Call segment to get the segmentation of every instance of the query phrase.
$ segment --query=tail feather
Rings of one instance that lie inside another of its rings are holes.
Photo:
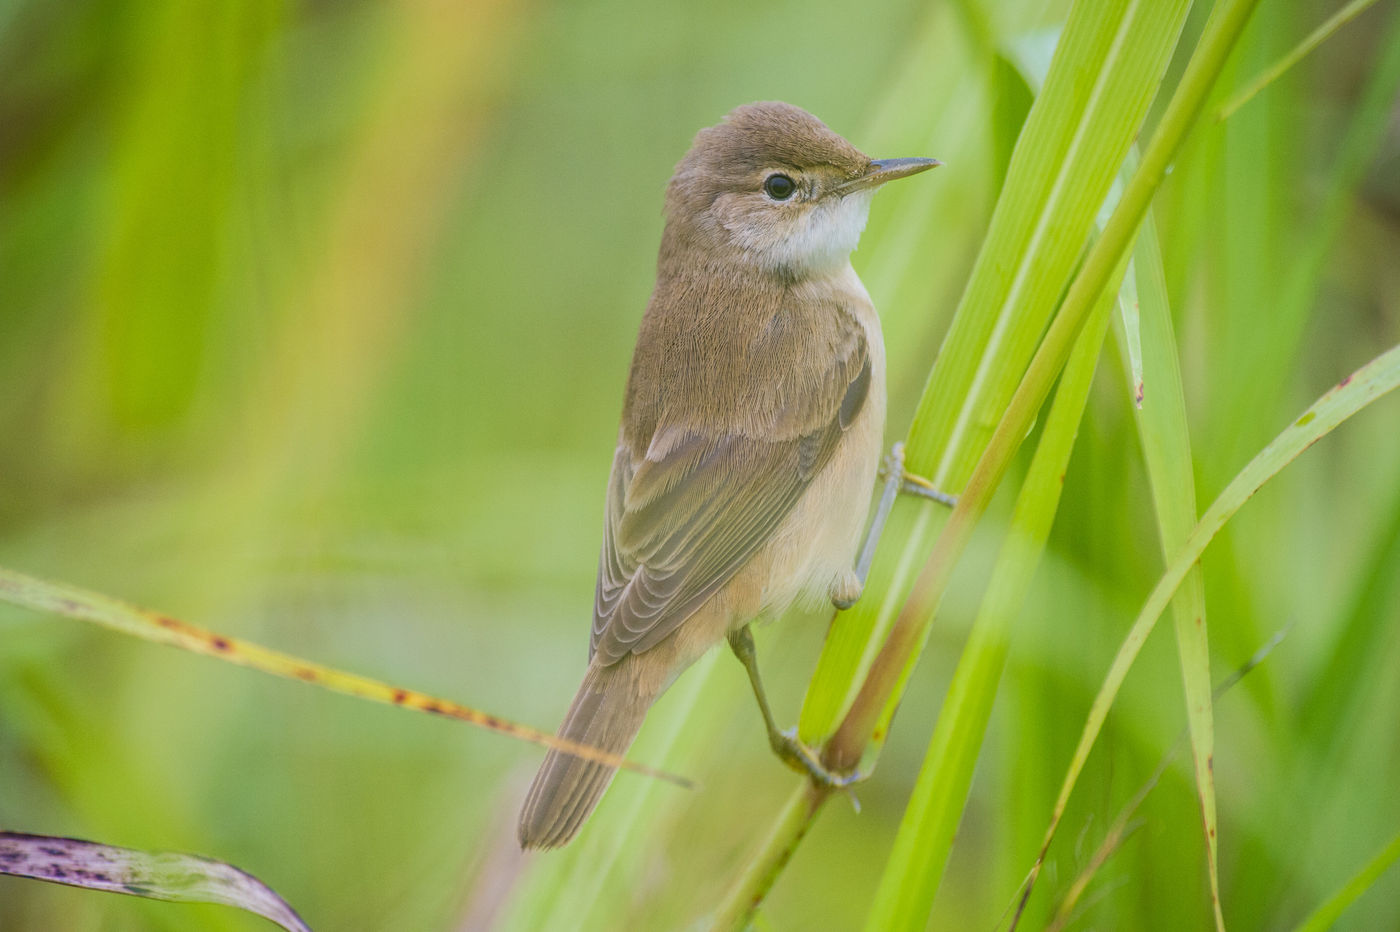
[[[531,786],[519,819],[518,833],[522,848],[553,848],[567,843],[578,831],[611,782],[616,768],[550,749]],[[557,734],[567,739],[620,755],[630,747],[655,696],[645,695],[638,687],[631,657],[609,666],[593,662]]]

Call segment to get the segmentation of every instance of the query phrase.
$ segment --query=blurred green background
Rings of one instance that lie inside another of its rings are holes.
[[[1030,93],[1009,62],[1018,43],[1063,21],[1066,2],[644,4],[628,0],[324,3],[113,1],[0,5],[0,564],[108,593],[234,635],[553,729],[583,673],[606,474],[633,336],[650,290],[664,183],[696,130],[747,100],[781,98],[808,108],[873,156],[938,155],[947,167],[878,198],[856,263],[882,312],[890,355],[891,439],[902,435],[986,226]],[[703,914],[760,840],[794,780],[768,753],[740,666],[723,655],[701,664],[661,702],[635,753],[700,779],[693,794],[624,774],[574,850],[521,859],[513,821],[539,749],[421,715],[383,708],[56,619],[0,606],[0,827],[227,859],[269,882],[317,929],[680,928]],[[1400,827],[1400,407],[1392,398],[1367,411],[1260,493],[1206,555],[1217,680],[1287,624],[1292,632],[1264,667],[1219,703],[1217,760],[1224,909],[1234,928],[1279,928],[1311,909]],[[1382,2],[1229,120],[1196,134],[1157,204],[1204,503],[1314,396],[1400,338],[1400,109],[1378,65],[1400,17]],[[1047,561],[1023,621],[933,927],[995,929],[1030,864],[1089,700],[1161,562],[1124,379],[1110,349],[1100,369]],[[765,915],[773,928],[849,928],[864,916],[975,601],[971,584],[951,594],[859,816],[837,800],[777,886]],[[1149,799],[1137,830],[1094,881],[1080,928],[1194,928],[1210,921],[1202,844],[1188,761],[1180,760]],[[1174,643],[1158,635],[1132,677],[1069,813],[1042,887],[1062,891],[1184,724]],[[225,909],[168,905],[0,878],[0,929],[256,929],[262,922]],[[760,631],[760,651],[781,718],[793,721],[827,620],[815,615]],[[1258,12],[1225,82],[1238,88],[1335,9],[1321,0],[1270,0]],[[1400,926],[1400,879],[1393,870],[1348,914],[1348,929]]]

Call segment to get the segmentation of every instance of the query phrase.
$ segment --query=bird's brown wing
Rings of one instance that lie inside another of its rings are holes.
[[[839,440],[864,405],[871,381],[871,362],[863,334],[856,333],[843,352],[802,396],[775,406],[775,420],[786,425],[779,439],[762,439],[739,432],[717,433],[677,426],[658,427],[644,456],[638,457],[622,442],[616,453],[608,486],[605,531],[598,576],[590,653],[610,663],[656,645],[685,621],[765,544],[830,457]]]

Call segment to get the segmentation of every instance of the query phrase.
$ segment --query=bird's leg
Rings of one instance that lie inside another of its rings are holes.
[[[882,465],[881,472],[888,482],[889,473],[897,471],[901,478],[899,491],[932,500],[951,509],[956,506],[958,500],[956,496],[940,491],[926,478],[903,469],[904,442],[897,442],[892,446],[891,451]]]
[[[903,466],[904,446],[902,442],[896,442],[879,470],[884,479],[880,498],[869,528],[866,533],[855,568],[832,586],[831,600],[840,611],[851,607],[859,598],[864,587],[876,549],[897,494],[902,492],[927,498],[951,508],[956,505],[956,497],[937,491],[929,480],[905,471]]]
[[[745,626],[728,634],[728,640],[732,650],[746,669],[765,724],[770,745],[775,754],[790,767],[807,776],[817,785],[829,789],[846,789],[864,778],[861,774],[834,774],[823,765],[815,752],[800,741],[793,730],[785,731],[779,729],[774,720],[758,670],[755,644],[749,626]]]

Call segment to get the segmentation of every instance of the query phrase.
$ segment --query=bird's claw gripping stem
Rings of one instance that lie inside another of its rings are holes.
[[[866,775],[857,771],[846,774],[835,774],[823,765],[814,751],[798,739],[794,729],[780,730],[773,728],[768,735],[773,752],[792,769],[807,776],[816,785],[829,790],[848,790],[865,779]]]
[[[939,491],[925,478],[904,471],[904,443],[896,442],[884,459],[879,471],[883,484],[881,495],[849,579],[843,579],[832,591],[832,602],[838,610],[845,610],[856,602],[863,590],[873,560],[874,554],[897,495],[902,492],[933,500],[951,508],[956,505],[956,497]]]

